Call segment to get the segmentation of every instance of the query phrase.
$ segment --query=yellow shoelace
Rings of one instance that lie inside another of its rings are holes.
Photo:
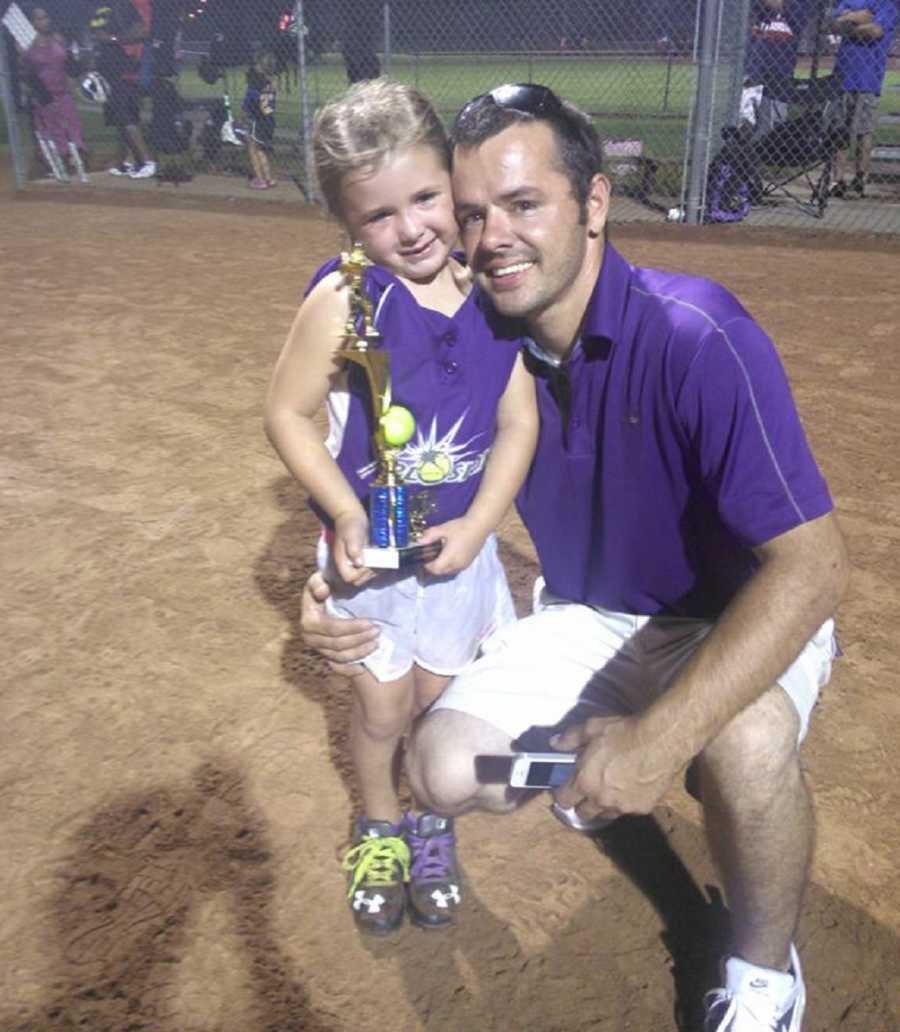
[[[390,836],[366,838],[346,852],[342,865],[344,870],[353,872],[348,892],[349,898],[361,883],[373,886],[396,884],[397,880],[396,866],[400,866],[402,882],[409,881],[410,852],[406,843],[401,837]]]

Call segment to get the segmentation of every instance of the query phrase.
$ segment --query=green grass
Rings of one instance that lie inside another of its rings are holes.
[[[614,56],[564,58],[557,55],[428,55],[394,54],[390,68],[391,76],[421,87],[448,122],[468,99],[504,81],[537,81],[547,84],[591,114],[602,136],[609,139],[642,139],[646,153],[672,167],[682,160],[688,113],[694,86],[695,68],[687,63],[668,62],[651,57],[625,59]],[[336,55],[327,55],[309,67],[309,98],[312,111],[347,87],[343,64]],[[277,121],[281,136],[278,161],[282,166],[299,165],[299,154],[282,141],[297,135],[300,119],[300,98],[296,86],[282,84],[279,95]],[[99,110],[84,110],[82,114],[87,138],[98,151],[113,151],[116,134],[103,126]],[[179,78],[179,90],[187,100],[222,96],[222,82],[210,86],[199,79],[194,68],[184,67]],[[879,112],[900,114],[900,69],[887,72]],[[238,115],[245,82],[243,71],[229,72],[228,82],[234,111]],[[876,144],[900,144],[900,126],[880,126],[876,134]],[[6,143],[6,125],[0,116],[0,144]],[[797,74],[809,74],[802,64]]]

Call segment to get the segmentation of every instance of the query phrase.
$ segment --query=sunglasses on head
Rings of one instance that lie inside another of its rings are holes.
[[[476,97],[467,103],[458,116],[457,122],[462,121],[479,107],[490,101],[498,107],[538,116],[549,116],[565,114],[561,100],[548,87],[538,84],[505,84]]]

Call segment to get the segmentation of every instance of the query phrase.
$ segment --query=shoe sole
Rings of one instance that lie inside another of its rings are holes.
[[[445,920],[434,921],[420,915],[417,911],[410,909],[410,923],[417,927],[430,931],[438,931],[446,929],[455,924],[455,917],[451,917]]]
[[[394,923],[380,927],[366,924],[356,921],[354,923],[360,934],[380,938],[391,934],[401,927],[404,915],[402,911]]]

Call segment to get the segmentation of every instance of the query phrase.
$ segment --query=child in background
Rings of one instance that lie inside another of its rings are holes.
[[[31,46],[21,56],[23,79],[31,86],[31,106],[34,130],[53,173],[61,172],[63,177],[67,174],[66,166],[70,161],[69,170],[84,176],[81,154],[84,150],[84,143],[79,115],[70,88],[68,69],[68,53],[62,36],[53,32],[49,15],[43,7],[35,7],[30,17],[37,34]]]
[[[276,91],[274,80],[277,65],[274,56],[268,52],[261,52],[247,71],[247,89],[241,106],[249,120],[246,143],[253,173],[249,186],[254,189],[266,189],[277,186],[271,174],[269,155],[273,148],[275,125]]]
[[[400,813],[394,766],[402,738],[412,721],[475,656],[485,638],[515,615],[493,533],[526,476],[538,432],[533,384],[519,354],[519,341],[499,331],[461,261],[451,252],[457,237],[450,183],[448,141],[438,117],[426,99],[412,87],[381,79],[358,83],[318,113],[313,142],[318,180],[329,207],[375,264],[366,270],[366,287],[384,347],[390,354],[393,401],[413,411],[417,433],[402,449],[397,463],[412,491],[427,483],[436,509],[420,542],[442,541],[440,556],[419,568],[374,574],[360,562],[368,536],[366,500],[373,473],[370,402],[363,372],[338,356],[349,312],[348,287],[334,258],[315,273],[274,372],[267,403],[266,430],[288,469],[308,491],[325,528],[317,559],[333,587],[332,613],[373,619],[382,627],[379,646],[352,678],[351,750],[365,812],[355,821],[353,843],[345,859],[354,918],[361,930],[380,934],[398,926],[407,907],[416,924],[437,928],[452,921],[461,898],[452,819],[433,814]],[[330,431],[325,443],[313,417],[327,403]]]

